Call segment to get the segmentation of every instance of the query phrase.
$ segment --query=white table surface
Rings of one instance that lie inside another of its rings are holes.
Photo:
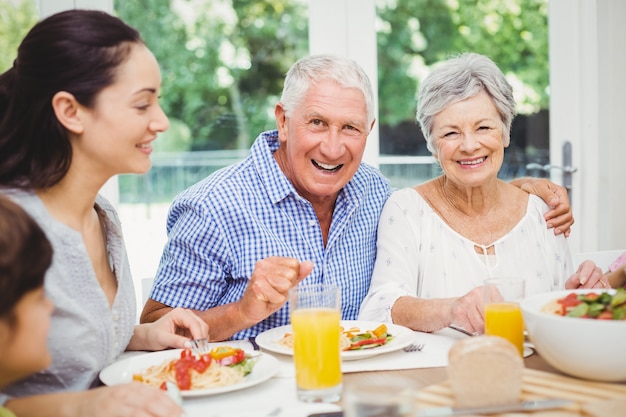
[[[295,372],[291,356],[265,352],[277,358],[279,362],[279,368],[275,376],[264,382],[244,389],[222,394],[188,398],[184,399],[183,406],[188,417],[306,417],[310,414],[342,410],[338,404],[308,404],[298,400],[296,394]],[[457,340],[468,336],[447,329],[433,334],[415,332],[415,343],[425,343],[425,348],[420,352],[405,352],[401,350],[365,359],[342,362],[342,372],[348,373],[415,369],[447,366],[447,357],[449,349]],[[249,341],[226,341],[211,345],[229,345],[250,351],[254,349]],[[122,359],[137,353],[129,352],[122,355]]]

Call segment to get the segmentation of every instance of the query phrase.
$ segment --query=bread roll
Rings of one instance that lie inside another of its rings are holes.
[[[524,365],[523,360],[515,346],[505,339],[495,336],[486,336],[482,335],[468,338],[456,342],[449,351],[449,364],[447,370],[450,383],[456,406],[461,407],[471,407],[512,403],[521,401],[522,374]]]

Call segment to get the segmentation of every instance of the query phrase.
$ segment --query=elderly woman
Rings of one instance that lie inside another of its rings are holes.
[[[518,275],[526,277],[528,294],[563,288],[605,286],[594,265],[585,265],[583,276],[579,273],[567,279],[574,270],[566,238],[562,235],[554,235],[546,226],[544,215],[548,207],[541,199],[497,178],[503,160],[504,150],[510,143],[510,131],[515,105],[511,87],[498,67],[487,57],[473,53],[467,53],[449,60],[438,67],[423,81],[419,95],[417,117],[430,150],[442,167],[443,175],[425,183],[395,192],[386,203],[379,221],[376,261],[370,289],[361,307],[359,318],[366,320],[384,320],[422,331],[434,331],[452,325],[462,327],[471,332],[482,332],[484,327],[481,288],[484,279],[497,276]]]

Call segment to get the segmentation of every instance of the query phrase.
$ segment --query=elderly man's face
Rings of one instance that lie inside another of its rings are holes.
[[[324,81],[311,87],[301,105],[287,118],[281,104],[277,104],[275,112],[281,145],[275,156],[281,168],[292,182],[299,194],[306,198],[313,204],[334,201],[338,193],[354,175],[360,164],[366,143],[366,139],[373,125],[368,123],[365,98],[362,92],[355,88],[345,88],[332,81]]]

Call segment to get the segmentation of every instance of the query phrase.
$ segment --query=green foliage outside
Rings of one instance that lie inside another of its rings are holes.
[[[414,118],[416,93],[420,79],[426,75],[430,66],[454,54],[470,51],[485,54],[495,61],[507,76],[514,87],[520,113],[533,113],[549,107],[548,82],[549,82],[547,0],[378,0],[378,46],[379,116],[381,125],[389,124],[393,125]]]
[[[290,65],[300,57],[306,55],[308,49],[307,8],[301,1],[267,0],[255,1],[231,0],[198,0],[194,1],[158,0],[116,1],[115,10],[120,17],[138,29],[161,64],[164,82],[161,103],[171,119],[181,121],[189,127],[192,140],[189,148],[182,150],[247,149],[259,132],[274,128],[273,107],[281,91],[283,78]]]
[[[273,107],[279,96],[284,75],[292,63],[308,53],[308,12],[306,0],[117,0],[114,13],[139,30],[161,65],[163,77],[162,105],[172,121],[172,128],[157,147],[164,151],[247,149],[260,131],[274,128]],[[455,53],[473,51],[489,55],[505,72],[514,86],[520,113],[533,113],[549,107],[548,84],[548,51],[547,0],[377,0],[377,14],[379,82],[379,127],[392,129],[399,124],[414,124],[415,100],[419,82],[428,72],[429,67]],[[0,71],[12,65],[18,43],[38,17],[33,0],[0,0],[0,51]]]
[[[16,56],[18,46],[22,39],[30,28],[35,24],[38,19],[37,9],[33,0],[0,0],[0,52],[0,74],[12,66]]]

